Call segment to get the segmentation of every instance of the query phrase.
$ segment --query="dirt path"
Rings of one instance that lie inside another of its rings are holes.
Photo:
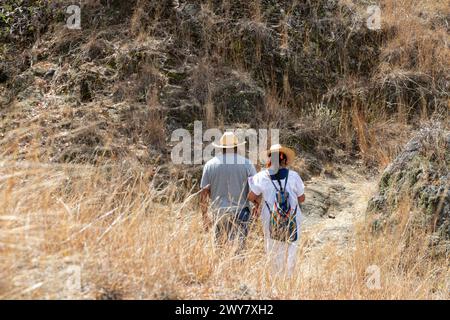
[[[336,244],[341,245],[347,245],[352,237],[354,230],[355,223],[364,217],[364,213],[369,199],[376,189],[377,178],[369,179],[356,172],[355,168],[349,167],[343,169],[341,173],[333,177],[315,177],[306,183],[306,194],[307,200],[302,209],[305,218],[303,228],[304,233],[312,239],[314,245],[322,245],[332,241]]]

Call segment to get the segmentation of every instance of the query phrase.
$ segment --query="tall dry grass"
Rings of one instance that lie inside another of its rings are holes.
[[[196,195],[181,200],[181,181],[171,181],[164,189],[152,184],[154,172],[136,163],[91,165],[46,163],[40,154],[44,153],[37,142],[25,161],[5,156],[0,159],[0,298],[105,298],[216,298],[333,299],[404,299],[449,298],[449,276],[448,259],[431,256],[426,232],[408,229],[411,213],[407,200],[398,210],[396,227],[375,235],[370,231],[371,222],[361,219],[349,244],[343,247],[330,241],[318,247],[314,240],[316,229],[303,233],[295,276],[289,279],[273,279],[270,275],[259,224],[255,223],[243,258],[233,255],[231,250],[215,248],[211,234],[203,232]],[[386,61],[374,75],[380,77],[393,71],[407,78],[411,73],[399,72],[404,69],[433,76],[449,67],[448,34],[442,29],[435,30],[425,27],[417,11],[423,10],[424,17],[449,10],[449,1],[406,1],[383,0],[382,24],[397,27],[397,35],[388,41],[382,51]],[[363,158],[386,165],[408,137],[409,127],[404,121],[407,111],[399,108],[398,122],[375,107],[371,111],[357,104],[341,115],[337,128],[322,127],[324,137],[336,129],[340,138],[350,141],[355,137]],[[158,33],[157,21],[164,21],[164,7],[140,0],[130,23],[131,34],[141,41]],[[275,123],[287,112],[281,107],[293,99],[287,71],[283,77],[283,88],[266,87],[266,110]],[[161,141],[165,135],[163,117],[158,111],[157,91],[147,86],[143,89],[151,120],[143,130],[151,142]],[[209,87],[211,68],[206,61],[200,65],[191,87],[205,93],[205,117],[212,126],[216,117]],[[247,71],[241,43],[235,42],[227,49],[226,35],[219,35],[218,45],[212,56],[229,62],[234,69]],[[374,290],[367,286],[368,267],[376,265],[381,270],[381,287]],[[260,1],[254,1],[251,27],[265,31]],[[286,27],[287,15],[281,23],[282,40],[280,46],[284,51],[290,43]],[[15,132],[10,131],[6,138],[29,138],[29,129],[20,127]],[[23,144],[2,140],[0,144],[10,155]],[[261,34],[257,32],[255,40],[255,61],[261,61]],[[203,5],[204,22],[207,27],[213,18],[207,5]],[[205,33],[205,52],[209,52],[212,35]],[[182,29],[186,43],[191,33]],[[325,114],[317,119],[328,119],[330,115]],[[76,283],[79,270],[80,288]],[[151,68],[143,74],[153,74]]]
[[[0,165],[0,298],[52,299],[71,298],[125,299],[132,298],[194,298],[351,299],[405,299],[448,298],[448,260],[430,257],[425,235],[416,230],[412,235],[408,228],[409,207],[398,212],[400,218],[395,229],[378,236],[368,230],[369,222],[362,220],[348,246],[341,247],[331,241],[317,247],[313,241],[316,231],[312,229],[303,234],[295,277],[272,279],[264,251],[259,223],[255,224],[248,243],[248,250],[241,257],[231,254],[233,250],[215,248],[211,234],[203,231],[195,194],[179,202],[177,184],[170,184],[164,189],[158,190],[152,183],[152,173],[134,164],[104,166],[60,165],[26,161],[19,162],[3,159]],[[367,267],[377,265],[381,272],[381,287],[376,290],[367,288]],[[81,287],[77,285],[77,273],[72,270],[79,271]]]
[[[384,6],[382,16],[382,20],[385,25],[397,28],[396,36],[391,39],[387,44],[385,49],[385,53],[395,50],[398,55],[395,60],[391,60],[390,63],[395,66],[401,68],[424,72],[433,77],[450,67],[450,51],[447,45],[449,36],[446,28],[449,28],[443,23],[438,23],[442,16],[446,13],[450,12],[450,2],[438,0],[437,1],[427,0],[423,1],[415,0],[385,0],[381,2]]]

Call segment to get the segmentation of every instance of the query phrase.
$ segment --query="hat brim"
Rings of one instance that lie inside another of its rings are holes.
[[[234,145],[219,145],[213,142],[212,145],[217,148],[228,149],[234,148],[242,145],[246,144],[246,142],[242,142]]]
[[[265,152],[265,156],[269,158],[271,154],[276,152],[280,152],[285,154],[287,158],[286,165],[291,165],[294,160],[296,156],[296,154],[294,150],[290,148],[286,147],[281,147],[281,148],[273,150],[270,150],[270,149]]]

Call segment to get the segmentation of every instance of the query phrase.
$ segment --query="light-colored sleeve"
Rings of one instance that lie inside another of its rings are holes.
[[[248,176],[251,177],[257,174],[256,170],[253,164],[251,163],[250,162],[247,166]]]
[[[248,178],[248,180],[250,191],[251,191],[256,195],[258,196],[261,195],[262,191],[263,191],[261,181],[262,183],[262,178],[260,174],[256,174]]]
[[[304,189],[304,184],[300,176],[295,172],[294,171],[293,177],[294,183],[293,190],[295,193],[297,197],[299,197],[303,195],[305,190]]]
[[[206,164],[203,169],[203,172],[201,180],[200,187],[202,189],[209,185],[210,183],[210,173],[209,166]]]

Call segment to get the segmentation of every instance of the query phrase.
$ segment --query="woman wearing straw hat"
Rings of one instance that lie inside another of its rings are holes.
[[[250,188],[249,199],[258,207],[262,206],[261,216],[262,220],[265,239],[265,248],[273,264],[273,271],[278,274],[286,272],[288,276],[292,275],[295,263],[300,234],[301,216],[301,211],[299,204],[305,201],[304,188],[304,184],[298,173],[287,168],[293,161],[295,157],[295,152],[291,149],[278,144],[270,146],[272,147],[266,153],[269,159],[267,165],[268,168],[249,178],[249,184]]]

